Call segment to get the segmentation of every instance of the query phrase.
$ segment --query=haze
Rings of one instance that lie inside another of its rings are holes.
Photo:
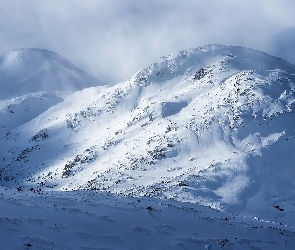
[[[182,1],[170,0],[152,0],[146,1],[118,0],[91,0],[83,1],[73,0],[53,1],[19,0],[0,0],[1,5],[0,14],[0,55],[4,54],[11,50],[19,48],[41,48],[56,52],[94,76],[108,83],[113,84],[130,78],[133,73],[162,56],[174,52],[211,43],[230,45],[238,45],[260,50],[282,58],[294,63],[295,21],[293,14],[295,7],[295,2],[290,0],[281,1],[277,0],[270,1],[264,0],[237,1],[231,0],[219,1],[215,0],[186,0]]]

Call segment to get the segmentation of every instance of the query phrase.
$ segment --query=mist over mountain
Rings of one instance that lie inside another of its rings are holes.
[[[230,235],[234,235],[235,227],[246,218],[248,226],[258,220],[279,224],[279,231],[288,229],[288,237],[281,241],[279,235],[274,236],[276,243],[268,245],[268,249],[275,249],[275,244],[281,244],[288,248],[286,242],[294,237],[295,218],[293,213],[295,201],[294,188],[294,136],[295,66],[285,61],[262,52],[240,47],[217,45],[208,45],[194,49],[186,50],[164,57],[133,75],[130,79],[112,86],[108,86],[79,69],[58,54],[38,49],[14,50],[0,59],[0,161],[0,183],[3,189],[43,194],[71,192],[79,197],[79,192],[104,192],[112,196],[146,199],[173,203],[177,207],[192,205],[198,208],[210,207],[234,219],[233,213],[238,218],[229,229]],[[207,249],[237,248],[245,249],[237,239],[217,244],[218,240],[206,241],[203,236],[201,244]],[[259,247],[257,242],[250,240],[247,246]],[[178,244],[174,245],[174,249],[183,249]],[[251,234],[253,227],[249,226],[247,233]],[[188,249],[194,246],[181,243]],[[187,215],[180,211],[176,216]],[[261,224],[262,231],[268,226]],[[259,238],[265,232],[259,231]],[[149,212],[153,208],[147,205]],[[211,218],[216,217],[209,212]]]
[[[0,98],[5,99],[11,97],[16,97],[34,92],[47,91],[77,91],[87,87],[102,85],[102,82],[89,75],[58,54],[46,50],[38,49],[19,49],[10,52],[0,58]]]

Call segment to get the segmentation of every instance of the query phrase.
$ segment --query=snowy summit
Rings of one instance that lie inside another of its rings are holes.
[[[97,195],[105,206],[111,206],[114,211],[118,205],[118,215],[133,217],[121,207],[132,209],[128,204],[136,204],[137,209],[146,209],[151,214],[156,212],[152,207],[163,202],[168,213],[176,217],[182,216],[190,221],[189,206],[202,211],[213,220],[199,225],[217,227],[212,233],[215,238],[211,240],[204,234],[197,242],[179,241],[172,235],[167,242],[172,249],[192,249],[202,244],[202,249],[241,249],[245,246],[275,249],[276,243],[290,250],[295,242],[294,233],[295,220],[294,211],[295,197],[294,193],[295,127],[294,103],[295,99],[295,66],[285,61],[262,52],[240,47],[216,45],[209,45],[183,51],[164,57],[133,75],[130,79],[113,86],[108,86],[84,72],[57,54],[43,50],[32,49],[12,51],[0,59],[0,183],[4,190],[10,190],[5,199],[16,190],[18,199],[28,199],[27,194],[37,204],[37,200],[52,195],[58,200],[68,191],[64,198],[71,204],[74,195],[81,198],[85,193]],[[232,238],[216,239],[220,225],[230,220],[233,226],[227,225],[231,236],[244,222],[247,227],[246,232],[252,240],[245,242]],[[118,238],[122,231],[117,229],[117,236],[110,241],[114,243],[109,249],[117,249],[122,244],[121,240],[127,242],[126,249],[160,249],[161,244],[150,248],[132,241],[132,236]],[[139,226],[145,234],[154,236],[151,223],[150,228]],[[107,196],[128,200],[109,203]],[[265,241],[268,234],[273,236],[275,243]],[[256,236],[252,233],[255,227],[261,228]],[[95,205],[97,200],[91,196],[90,203]],[[84,213],[89,208],[76,206]],[[164,223],[169,224],[169,217],[164,217]],[[146,205],[138,205],[143,198]],[[106,221],[114,214],[107,214]],[[165,232],[174,235],[169,228]],[[260,236],[264,243],[256,241]],[[52,210],[43,206],[39,209]],[[220,223],[222,215],[226,220]],[[182,222],[174,222],[173,227]]]

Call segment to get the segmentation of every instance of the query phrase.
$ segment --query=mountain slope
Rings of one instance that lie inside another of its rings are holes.
[[[129,80],[105,89],[97,88],[86,89],[66,97],[64,101],[52,107],[35,119],[12,130],[1,138],[1,184],[5,186],[49,190],[68,190],[87,189],[104,190],[115,193],[132,196],[149,196],[198,203],[233,212],[278,221],[294,225],[293,211],[295,202],[293,191],[294,133],[294,82],[295,66],[284,61],[261,52],[239,47],[230,47],[218,45],[210,45],[177,53],[163,58],[132,76]]]

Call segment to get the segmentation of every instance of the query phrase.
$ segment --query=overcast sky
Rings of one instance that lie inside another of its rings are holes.
[[[231,45],[239,45],[264,51],[268,53],[285,59],[295,64],[295,19],[294,15],[295,5],[294,0],[196,0],[62,0],[0,0],[0,54],[2,55],[13,49],[20,48],[43,48],[60,54],[90,74],[108,83],[114,83],[128,79],[137,71],[163,56],[181,50],[212,43]]]

